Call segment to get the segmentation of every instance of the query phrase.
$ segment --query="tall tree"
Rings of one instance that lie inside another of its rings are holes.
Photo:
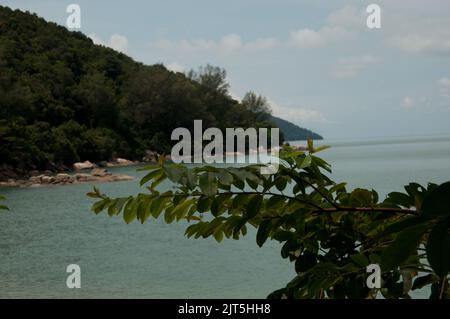
[[[192,70],[188,72],[187,77],[199,83],[203,86],[207,88],[215,91],[221,94],[228,95],[229,85],[226,80],[227,73],[225,69],[207,64],[208,65],[200,67],[197,71]]]
[[[242,101],[242,105],[252,112],[256,114],[258,120],[267,120],[270,116],[272,114],[272,110],[267,98],[261,95],[258,95],[252,91],[248,91],[245,95]]]

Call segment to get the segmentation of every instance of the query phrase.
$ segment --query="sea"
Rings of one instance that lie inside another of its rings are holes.
[[[166,224],[161,220],[150,220],[143,225],[138,222],[126,225],[120,216],[111,218],[104,213],[96,215],[89,210],[94,201],[86,196],[95,184],[77,184],[75,185],[17,189],[1,188],[0,193],[8,198],[4,202],[11,210],[0,213],[0,298],[243,298],[264,298],[273,291],[283,287],[295,276],[294,265],[280,256],[280,243],[269,241],[261,249],[256,245],[255,232],[251,228],[246,237],[239,240],[225,240],[219,243],[212,239],[189,239],[183,236],[187,223]],[[363,187],[377,189],[382,199],[389,191],[402,191],[404,185],[412,181],[424,184],[429,182],[440,183],[450,180],[450,136],[424,136],[364,139],[341,139],[319,141],[318,145],[330,145],[331,148],[318,154],[332,165],[333,171],[332,178],[337,181],[347,181],[349,188]],[[136,181],[96,184],[105,193],[112,196],[134,195],[144,190],[138,186],[138,178],[143,175],[133,167],[111,168],[112,173],[134,175]],[[81,272],[81,288],[69,289],[66,284],[68,275],[67,267],[72,264],[80,265]],[[414,297],[427,298],[427,292],[416,292]],[[297,141],[290,144],[304,145],[305,141]],[[160,186],[167,189],[173,186],[167,183]]]

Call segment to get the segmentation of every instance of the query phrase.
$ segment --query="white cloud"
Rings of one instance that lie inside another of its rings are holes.
[[[415,100],[408,96],[406,96],[402,99],[401,104],[401,106],[406,109],[410,109],[414,107],[415,105]]]
[[[357,76],[362,70],[366,68],[370,65],[381,63],[383,59],[369,55],[363,56],[355,56],[344,58],[339,59],[337,63],[332,72],[332,75],[338,78],[349,78]]]
[[[90,34],[89,36],[93,41],[95,44],[102,45],[109,47],[117,51],[124,53],[126,53],[128,49],[128,41],[127,37],[119,34],[113,34],[108,41],[105,41],[95,34]]]
[[[445,32],[440,32],[433,34],[408,34],[403,36],[397,37],[393,39],[395,45],[401,49],[407,52],[416,53],[428,53],[440,55],[446,55],[450,54],[450,34],[445,34]]]
[[[175,62],[172,63],[166,64],[165,63],[166,68],[171,71],[176,72],[184,72],[186,70],[184,66]]]
[[[217,54],[228,55],[245,52],[253,52],[273,49],[277,47],[286,45],[299,48],[314,48],[321,47],[329,43],[344,39],[349,38],[354,34],[346,28],[362,24],[365,25],[365,19],[361,21],[361,12],[353,7],[345,7],[329,15],[327,20],[327,24],[321,28],[316,30],[308,28],[301,29],[290,32],[287,41],[271,37],[263,37],[248,41],[244,41],[240,35],[232,33],[225,35],[218,40],[214,40],[201,38],[197,39],[192,39],[172,40],[164,39],[151,43],[151,46],[157,49],[171,51],[179,53],[195,53],[201,51],[211,51]]]
[[[342,27],[336,26],[330,27],[326,26],[318,30],[308,29],[302,29],[295,31],[291,32],[288,42],[291,46],[299,48],[314,48],[321,47],[329,43],[342,39],[348,38],[353,34]]]
[[[171,50],[184,53],[192,53],[200,51],[212,51],[216,53],[228,55],[244,52],[252,52],[264,50],[268,50],[274,48],[278,45],[278,41],[274,38],[259,38],[245,43],[240,36],[236,34],[229,34],[224,36],[218,41],[202,39],[186,40],[173,41],[169,40],[161,40],[151,44],[152,46],[163,50]]]
[[[350,27],[361,28],[366,27],[366,14],[364,10],[360,10],[353,6],[346,6],[330,14],[327,19],[327,24],[333,26]]]
[[[437,81],[438,86],[440,94],[443,96],[450,97],[450,79],[446,77],[443,77]]]
[[[450,20],[433,19],[403,18],[396,17],[395,19],[393,18],[387,19],[388,25],[389,33],[393,35],[389,38],[389,42],[394,46],[408,53],[418,53],[436,55],[450,55]]]
[[[366,26],[365,11],[352,6],[346,6],[331,13],[328,17],[325,24],[322,28],[316,29],[305,28],[291,32],[289,37],[288,44],[298,48],[316,48],[324,46],[332,42],[336,42],[340,40],[351,38],[355,33],[355,29],[360,29]]]

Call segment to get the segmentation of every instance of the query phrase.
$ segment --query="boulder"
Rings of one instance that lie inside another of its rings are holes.
[[[143,157],[143,161],[150,162],[156,162],[158,159],[158,154],[156,152],[149,150],[148,149],[145,153],[145,156]]]
[[[134,179],[133,177],[126,175],[113,175],[115,176],[111,176],[110,181],[114,182],[117,181],[129,181]]]
[[[84,161],[86,162],[78,162],[74,164],[73,165],[74,169],[76,170],[91,169],[95,168],[95,165],[89,161]]]
[[[96,168],[92,170],[91,173],[92,176],[103,177],[111,175],[112,174],[106,171],[108,170],[101,168]]]
[[[55,183],[72,183],[74,180],[73,176],[63,173],[59,173],[61,174],[57,174],[55,178]]]
[[[40,176],[33,176],[29,178],[29,181],[33,184],[39,184],[41,183],[41,179],[42,175]]]
[[[97,178],[89,174],[78,173],[76,174],[75,175],[76,181],[81,182],[86,182],[95,181],[99,178]]]
[[[46,184],[50,184],[54,182],[55,182],[55,177],[51,176],[43,176],[41,179],[41,183]]]
[[[137,163],[126,159],[121,158],[117,158],[110,162],[108,162],[107,167],[127,166],[134,165]]]

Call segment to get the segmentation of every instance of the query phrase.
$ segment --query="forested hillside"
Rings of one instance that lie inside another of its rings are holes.
[[[91,39],[79,32],[71,32],[59,25],[47,22],[35,15],[0,6],[0,165],[12,167],[20,171],[52,169],[84,160],[97,161],[107,160],[113,157],[122,157],[139,160],[147,149],[170,153],[170,134],[175,127],[193,127],[193,119],[202,119],[204,127],[269,127],[273,125],[261,119],[253,112],[229,96],[228,86],[224,81],[225,70],[208,66],[193,76],[168,71],[162,64],[148,66],[138,63],[123,54],[102,46],[94,45]]]
[[[307,129],[298,126],[290,122],[280,118],[273,116],[271,116],[269,120],[273,123],[278,127],[279,127],[283,134],[285,140],[288,141],[305,140],[309,139],[319,140],[323,139],[322,136]]]

